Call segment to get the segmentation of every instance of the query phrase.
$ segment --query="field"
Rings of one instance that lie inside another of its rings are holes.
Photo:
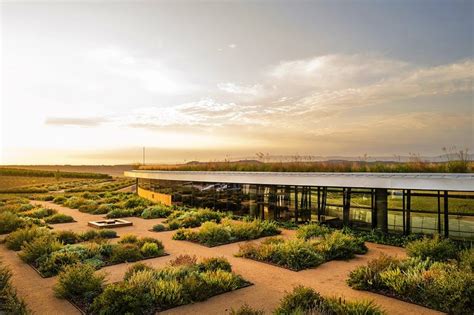
[[[5,190],[13,188],[26,187],[37,186],[47,184],[55,184],[67,182],[79,181],[82,179],[69,178],[65,178],[43,177],[39,177],[17,176],[0,176],[0,190]]]

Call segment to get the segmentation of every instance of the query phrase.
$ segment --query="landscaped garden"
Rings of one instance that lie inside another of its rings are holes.
[[[408,259],[400,259],[383,255],[369,262],[366,266],[362,266],[352,271],[347,282],[353,289],[370,291],[390,296],[413,303],[419,304],[427,307],[452,314],[465,314],[474,308],[474,249],[460,250],[453,242],[436,237],[432,239],[427,238],[411,242],[407,246]]]
[[[297,233],[298,238],[294,239],[285,239],[280,237],[267,239],[258,244],[256,243],[248,243],[240,245],[237,256],[251,259],[272,264],[292,270],[297,271],[316,267],[325,262],[332,260],[346,260],[352,258],[357,254],[365,254],[367,251],[364,241],[354,236],[345,234],[341,231],[331,231],[323,226],[316,225],[301,227]]]
[[[9,268],[7,268],[0,260],[0,314],[9,314],[22,315],[31,314],[25,303],[21,298],[19,298],[15,289],[12,285],[11,280],[12,274]]]
[[[223,219],[221,224],[213,222],[204,222],[198,231],[182,228],[181,228],[173,235],[173,239],[178,240],[186,240],[198,243],[210,247],[242,241],[256,239],[262,237],[280,234],[281,232],[276,223],[269,221],[254,220],[249,222],[236,222],[229,219]]]
[[[142,263],[131,266],[124,276],[123,281],[107,285],[105,283],[103,274],[94,273],[94,269],[87,265],[71,265],[64,269],[60,274],[55,290],[58,297],[65,298],[71,301],[87,314],[151,314],[178,306],[205,300],[213,296],[242,288],[251,284],[240,276],[232,272],[231,266],[225,258],[206,258],[197,263],[196,257],[186,256],[179,256],[173,260],[164,268],[156,269]]]

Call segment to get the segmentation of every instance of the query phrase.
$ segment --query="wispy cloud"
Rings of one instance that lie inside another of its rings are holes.
[[[132,80],[140,84],[147,90],[154,93],[168,95],[190,94],[195,92],[200,89],[197,84],[189,82],[186,74],[167,65],[164,61],[157,58],[150,58],[133,54],[127,51],[114,47],[109,47],[90,51],[85,54],[86,59],[90,62],[95,63],[97,67],[112,75]]]
[[[93,127],[98,126],[108,121],[104,118],[92,117],[77,118],[69,117],[48,117],[45,121],[46,126],[47,125],[58,126],[70,126]]]

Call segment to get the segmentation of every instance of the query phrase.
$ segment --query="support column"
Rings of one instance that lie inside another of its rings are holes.
[[[345,226],[349,226],[350,216],[350,206],[351,192],[351,188],[343,188],[343,225]]]
[[[388,194],[387,189],[375,189],[375,207],[377,222],[377,228],[381,230],[382,232],[387,233],[388,231]]]
[[[445,237],[449,237],[449,215],[448,196],[448,191],[444,191],[444,233]]]
[[[407,235],[411,233],[411,190],[407,190],[406,193],[406,224],[405,222],[406,229],[405,234]]]
[[[298,223],[298,186],[295,186],[295,196],[294,200],[295,199],[294,203],[295,207],[295,223]]]

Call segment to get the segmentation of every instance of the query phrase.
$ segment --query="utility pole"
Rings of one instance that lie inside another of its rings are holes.
[[[145,165],[145,147],[143,147],[143,165]]]

